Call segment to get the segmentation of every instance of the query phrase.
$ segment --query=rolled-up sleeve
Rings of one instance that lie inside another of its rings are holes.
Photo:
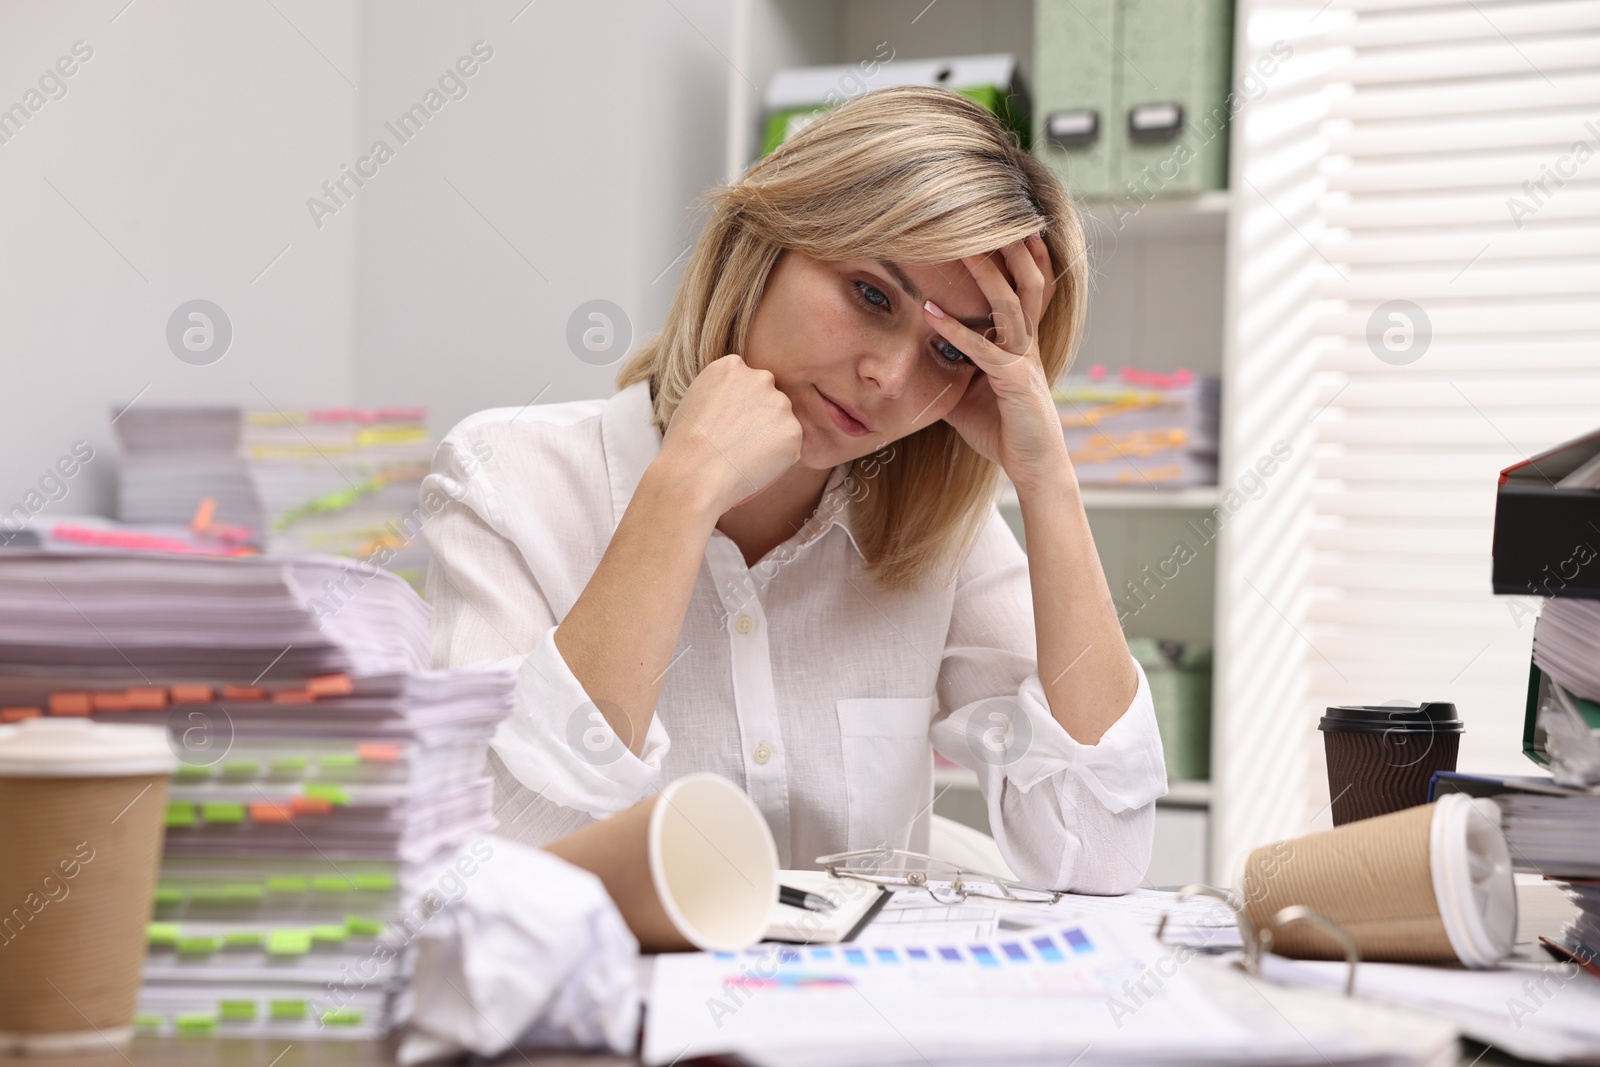
[[[1135,660],[1138,690],[1115,723],[1092,746],[1078,742],[1053,718],[1037,668],[1032,596],[1026,555],[995,508],[960,569],[938,686],[941,710],[931,735],[937,752],[977,773],[996,843],[1013,872],[1026,883],[1081,892],[1111,894],[1127,892],[1142,882],[1152,853],[1155,800],[1167,792],[1163,753],[1147,679]]]
[[[540,484],[541,471],[560,469],[558,464],[540,463],[521,436],[513,438],[503,422],[475,423],[476,417],[458,426],[440,443],[420,492],[426,513],[421,529],[431,551],[426,590],[432,607],[432,665],[438,667],[489,665],[514,668],[518,679],[513,712],[498,727],[491,744],[490,766],[496,780],[496,814],[506,835],[537,846],[644,799],[657,779],[670,741],[658,718],[653,718],[640,754],[636,757],[613,732],[563,658],[553,639],[559,620],[545,591],[552,582],[571,582],[576,566],[562,556],[560,536],[512,538],[506,525],[500,481],[511,478],[524,499],[555,501],[572,488],[567,484]],[[562,521],[554,511],[545,521]]]

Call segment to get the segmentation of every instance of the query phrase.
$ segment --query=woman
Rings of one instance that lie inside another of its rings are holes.
[[[1150,855],[1154,801],[1167,787],[1147,681],[1128,652],[1090,534],[1050,391],[1081,339],[1087,278],[1082,227],[1061,185],[982,108],[947,90],[904,87],[874,91],[827,112],[729,186],[721,187],[662,330],[622,368],[613,398],[478,412],[444,439],[424,487],[450,499],[428,525],[435,665],[508,664],[518,668],[517,706],[490,746],[500,833],[539,845],[635,803],[682,774],[709,769],[741,783],[770,822],[783,867],[814,867],[817,855],[881,846],[928,850],[934,750],[977,772],[1000,853],[1024,883],[1098,893],[1123,893],[1141,881]],[[1026,558],[993,503],[1002,469],[1016,486],[1029,550]]]

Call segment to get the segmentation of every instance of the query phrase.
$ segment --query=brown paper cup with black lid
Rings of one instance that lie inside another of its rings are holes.
[[[1353,939],[1362,960],[1400,962],[1461,962],[1471,967],[1490,967],[1512,951],[1516,927],[1516,898],[1508,846],[1501,831],[1499,808],[1490,800],[1449,793],[1438,801],[1259,848],[1248,854],[1234,881],[1253,929],[1272,929],[1271,952],[1300,959],[1343,959],[1343,949],[1337,940],[1308,922],[1272,926],[1280,910],[1295,905],[1308,906],[1340,926]]]
[[[163,841],[168,782],[177,762],[162,726],[106,725],[83,719],[36,718],[0,728],[0,914],[0,1050],[27,1054],[80,1052],[125,1044],[131,1036]]]
[[[1419,705],[1340,706],[1327,708],[1317,728],[1324,733],[1333,823],[1338,826],[1428,803],[1429,782],[1436,771],[1454,771],[1463,727],[1452,703],[1432,702]]]

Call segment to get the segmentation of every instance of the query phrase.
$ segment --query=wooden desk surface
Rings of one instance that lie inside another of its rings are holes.
[[[113,1050],[82,1056],[24,1058],[0,1056],[0,1067],[16,1064],[37,1064],[41,1067],[384,1067],[394,1064],[398,1038],[392,1036],[384,1041],[339,1041],[299,1042],[213,1038],[136,1038],[124,1052]],[[1554,935],[1575,911],[1558,888],[1548,885],[1518,886],[1519,917],[1516,958],[1549,962],[1549,957],[1537,945],[1538,934]],[[637,1067],[637,1058],[526,1050],[512,1052],[496,1062],[534,1067]],[[1527,1062],[1469,1041],[1463,1041],[1459,1067],[1519,1067]]]

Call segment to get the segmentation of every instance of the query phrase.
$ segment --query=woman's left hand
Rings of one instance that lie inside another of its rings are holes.
[[[1070,471],[1060,420],[1043,366],[1038,337],[1038,323],[1056,288],[1048,250],[1038,235],[1000,249],[1015,285],[987,254],[961,258],[991,304],[993,327],[982,335],[949,316],[923,307],[925,320],[983,371],[971,380],[963,399],[944,417],[977,452],[1000,465],[1021,493]]]

